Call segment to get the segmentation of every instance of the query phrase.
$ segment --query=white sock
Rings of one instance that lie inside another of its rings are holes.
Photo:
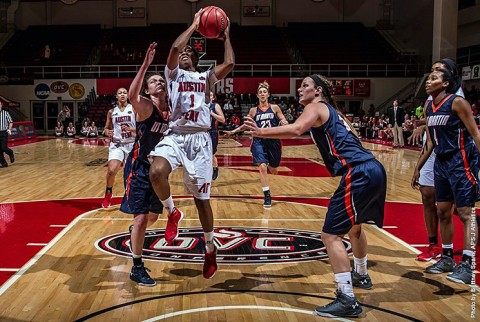
[[[337,284],[337,288],[343,293],[351,297],[354,297],[352,281],[351,276],[351,272],[343,272],[345,273],[340,273],[334,274],[335,276],[335,280]]]
[[[463,249],[462,255],[466,255],[473,258],[473,251],[471,250],[466,250],[468,249],[464,250]]]
[[[365,275],[368,273],[367,268],[367,256],[366,256],[362,258],[356,258],[354,255],[354,271],[361,275]]]
[[[161,200],[162,205],[169,211],[170,214],[172,212],[174,208],[174,204],[172,196],[170,196],[165,200]]]
[[[442,244],[442,248],[449,249],[453,249],[453,243],[451,244]]]
[[[268,191],[270,190],[269,186],[265,186],[267,187],[262,187],[263,192]]]
[[[211,232],[204,232],[205,241],[206,243],[205,247],[207,251],[207,253],[212,253],[214,250],[214,233],[213,231]]]
[[[132,257],[135,258],[140,258],[143,256],[141,255],[133,254],[132,252]]]

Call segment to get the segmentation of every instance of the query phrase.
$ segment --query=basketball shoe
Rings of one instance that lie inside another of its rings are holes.
[[[364,275],[362,275],[353,270],[352,271],[351,273],[352,277],[352,285],[359,288],[368,290],[373,288],[373,284],[369,275],[368,274]]]
[[[472,270],[471,266],[468,262],[464,261],[462,261],[454,268],[453,272],[447,275],[446,278],[451,281],[458,283],[467,284],[471,284],[472,282]]]
[[[147,286],[151,287],[156,285],[156,281],[152,279],[149,275],[147,271],[151,271],[148,268],[144,267],[144,266],[143,262],[140,266],[136,266],[134,265],[131,270],[130,277],[131,280],[138,283],[139,285],[143,286]]]
[[[165,231],[165,239],[168,244],[169,244],[175,240],[178,236],[178,226],[179,222],[183,219],[183,212],[182,212],[176,208],[174,208],[173,212],[168,215],[168,219]]]
[[[102,208],[107,208],[111,205],[112,193],[105,193],[104,200],[103,198],[102,204]]]
[[[425,271],[428,273],[435,274],[440,274],[446,272],[451,272],[453,271],[455,267],[455,263],[454,259],[450,257],[442,254],[440,260],[436,263],[432,265],[427,267]]]
[[[216,180],[218,178],[219,172],[219,168],[217,167],[213,167],[212,180]]]
[[[217,247],[214,247],[214,251],[210,253],[208,253],[206,249],[204,252],[204,256],[205,256],[203,268],[203,274],[204,278],[209,279],[213,278],[218,268],[218,266],[216,260],[217,251]]]
[[[357,317],[363,312],[362,308],[360,304],[355,297],[351,297],[343,293],[339,290],[335,291],[336,299],[332,302],[324,306],[320,306],[315,309],[314,313],[320,316],[333,318],[338,317]]]
[[[442,254],[442,250],[440,246],[436,245],[430,245],[426,251],[418,255],[417,258],[418,261],[424,261],[426,262],[431,260],[434,259],[440,258]]]
[[[272,206],[271,195],[269,194],[265,194],[264,196],[264,200],[263,207],[266,208],[270,208]]]

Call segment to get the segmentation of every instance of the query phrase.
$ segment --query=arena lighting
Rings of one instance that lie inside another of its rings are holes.
[[[316,3],[320,3],[325,2],[325,0],[311,0]]]

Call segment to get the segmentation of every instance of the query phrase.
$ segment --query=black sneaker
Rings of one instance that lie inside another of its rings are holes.
[[[15,160],[13,152],[10,156],[9,154],[10,162],[13,163],[15,162]]]
[[[351,274],[352,278],[352,285],[359,288],[368,290],[373,288],[373,284],[370,277],[367,272],[367,274],[366,275],[362,275],[353,270],[352,270]]]
[[[458,283],[467,284],[471,284],[472,282],[472,270],[471,266],[468,262],[464,261],[462,261],[454,268],[453,272],[447,275],[446,278],[451,281]]]
[[[213,167],[212,180],[216,180],[218,177],[219,172],[219,168],[217,167]]]
[[[134,265],[131,270],[130,277],[131,280],[138,283],[139,285],[143,286],[147,286],[151,287],[156,285],[156,281],[152,279],[149,275],[147,271],[151,271],[148,268],[144,267],[144,266],[143,262],[140,266],[136,266]]]
[[[446,272],[451,272],[453,271],[455,267],[455,263],[454,259],[448,256],[444,255],[442,255],[440,260],[434,264],[428,267],[424,270],[428,273],[435,274],[440,274]]]
[[[320,306],[315,309],[314,313],[320,316],[333,318],[336,317],[357,317],[363,312],[362,308],[360,304],[355,297],[351,297],[342,293],[339,289],[335,293],[337,298],[332,302],[324,306]]]
[[[130,225],[128,230],[130,235],[131,235],[134,227],[134,224],[132,224]]]
[[[272,204],[271,197],[271,195],[269,194],[264,196],[264,200],[263,207],[266,208],[270,208]]]

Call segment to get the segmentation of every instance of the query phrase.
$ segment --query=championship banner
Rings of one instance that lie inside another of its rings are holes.
[[[471,79],[480,79],[480,65],[474,65],[472,69],[472,72]]]
[[[11,135],[8,136],[8,141],[10,142],[31,139],[37,137],[37,136],[34,125],[32,121],[27,121],[25,122],[13,122],[13,125],[11,131]]]

